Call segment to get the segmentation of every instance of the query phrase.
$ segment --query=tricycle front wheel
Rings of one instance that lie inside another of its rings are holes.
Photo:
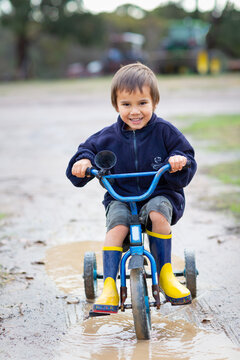
[[[84,284],[85,294],[87,299],[91,300],[95,299],[95,298],[97,294],[97,269],[96,256],[94,252],[86,252],[84,256],[84,274],[83,272]]]
[[[151,324],[151,318],[149,302],[147,287],[145,274],[143,269],[138,268],[136,269],[132,269],[130,273],[130,280],[131,294],[132,308],[135,330],[137,339],[141,340],[145,340],[150,338]]]

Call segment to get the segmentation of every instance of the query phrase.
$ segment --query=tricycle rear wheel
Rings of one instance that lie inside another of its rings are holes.
[[[84,284],[85,294],[87,299],[91,300],[95,299],[95,298],[97,294],[97,269],[96,256],[94,252],[86,252],[84,256],[84,274],[83,272]]]
[[[145,340],[150,338],[151,324],[151,318],[147,286],[145,274],[143,269],[139,268],[135,269],[132,269],[130,273],[130,280],[131,294],[132,308],[135,330],[137,339],[141,340]]]
[[[187,287],[190,291],[193,299],[196,298],[197,290],[197,271],[196,266],[195,255],[194,251],[185,249],[184,253],[185,261],[185,271],[186,285]]]

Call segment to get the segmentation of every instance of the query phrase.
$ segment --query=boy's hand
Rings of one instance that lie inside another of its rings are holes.
[[[74,164],[72,168],[72,174],[76,176],[76,177],[83,178],[85,177],[86,169],[92,167],[91,161],[88,159],[82,159],[74,163]]]
[[[171,170],[170,173],[174,173],[178,171],[181,171],[184,166],[185,166],[187,162],[187,158],[183,156],[179,155],[174,155],[176,156],[171,156],[168,161],[171,166]]]

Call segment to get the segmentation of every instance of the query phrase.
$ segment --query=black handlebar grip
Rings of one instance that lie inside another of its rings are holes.
[[[91,176],[91,169],[89,166],[86,170],[85,175],[86,176]]]
[[[191,168],[191,160],[188,159],[186,165],[182,168],[184,169]]]

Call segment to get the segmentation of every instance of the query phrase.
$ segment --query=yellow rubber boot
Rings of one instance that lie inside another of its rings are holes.
[[[96,301],[94,305],[93,310],[95,312],[112,313],[116,313],[118,312],[119,304],[119,297],[117,289],[115,280],[113,278],[109,277],[104,281],[104,286],[103,291],[99,298]]]
[[[150,249],[152,254],[155,259],[157,267],[159,278],[159,286],[163,291],[165,295],[167,300],[173,305],[184,305],[190,303],[192,299],[190,291],[178,281],[174,275],[172,268],[171,261],[171,244],[172,234],[165,235],[152,232],[147,230],[147,232],[149,239]]]
[[[122,252],[122,247],[103,247],[103,264],[104,284],[102,293],[95,302],[93,306],[93,311],[99,313],[117,313],[119,308],[119,297],[116,285],[116,279],[121,258]]]
[[[164,264],[161,270],[159,278],[159,284],[161,289],[163,290],[168,301],[170,301],[172,305],[182,305],[186,304],[191,303],[191,295],[190,291],[177,280],[173,273],[172,267],[171,263],[167,263],[165,264]]]

